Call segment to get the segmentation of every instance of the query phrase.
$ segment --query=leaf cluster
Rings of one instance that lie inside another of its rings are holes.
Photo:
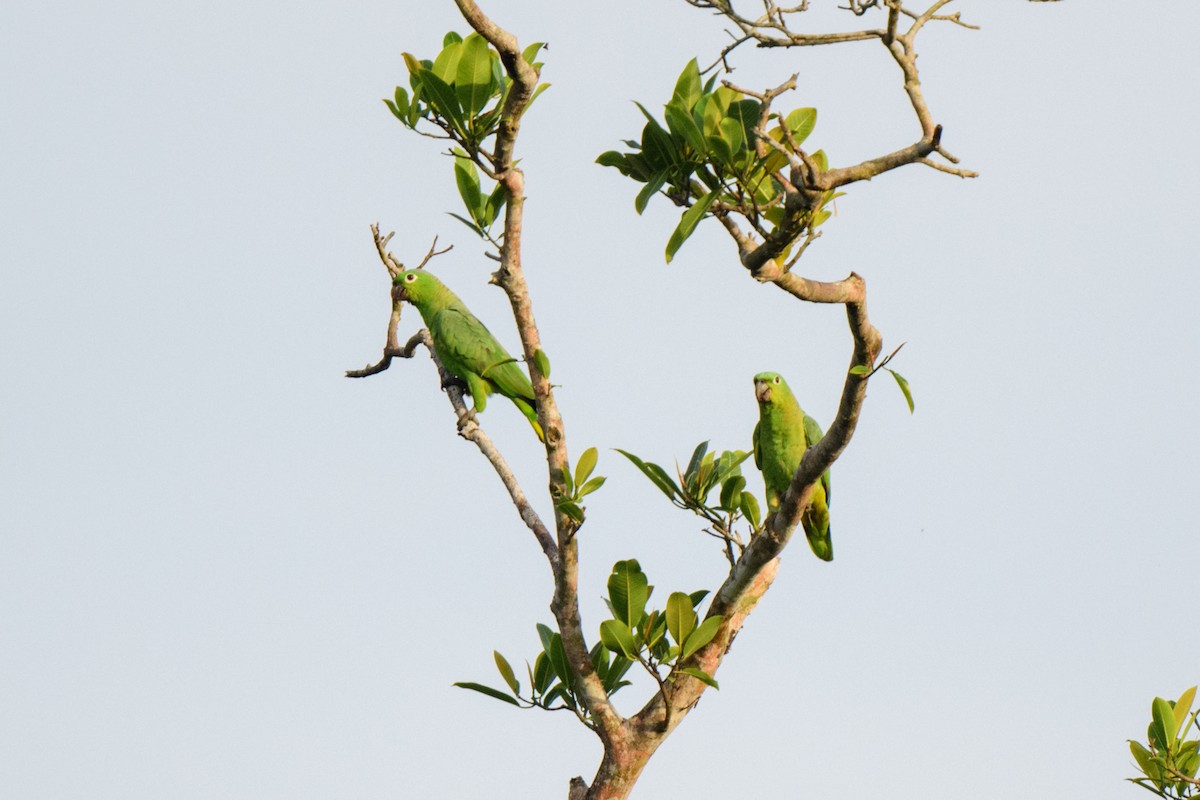
[[[701,622],[696,610],[708,593],[706,589],[690,593],[674,592],[667,599],[665,610],[648,609],[647,605],[654,588],[636,560],[631,559],[615,563],[607,584],[608,594],[606,601],[612,617],[599,625],[600,642],[618,659],[640,663],[660,683],[673,680],[677,672],[693,676],[718,689],[716,679],[697,667],[684,665],[689,658],[713,639],[723,619],[721,615],[710,616]],[[660,671],[662,667],[669,668],[665,678]]]
[[[801,235],[815,236],[816,229],[832,215],[825,205],[841,194],[829,190],[804,197],[801,203],[785,203],[799,181],[788,154],[806,159],[812,170],[823,171],[829,167],[823,150],[807,155],[800,147],[816,125],[816,108],[797,108],[785,116],[771,111],[769,104],[726,86],[715,86],[715,75],[702,85],[696,59],[691,60],[678,78],[672,98],[664,108],[665,128],[641,103],[636,103],[647,120],[639,140],[624,140],[630,152],[608,151],[596,158],[600,165],[612,167],[643,186],[635,200],[635,208],[640,215],[653,195],[661,193],[686,209],[666,245],[665,258],[668,263],[706,215],[742,214],[764,238],[787,223],[791,247]],[[771,146],[758,135],[772,121],[778,124],[765,131],[775,145]],[[786,262],[788,251],[779,257]]]
[[[1194,726],[1200,733],[1200,722],[1196,719],[1200,711],[1191,710],[1198,687],[1194,686],[1184,692],[1176,702],[1157,697],[1153,700],[1146,745],[1130,740],[1130,749],[1139,769],[1143,773],[1142,777],[1127,779],[1159,796],[1176,800],[1187,798],[1200,797],[1200,782],[1196,777],[1200,767],[1200,739],[1188,740],[1184,738]]]
[[[708,533],[726,541],[728,553],[732,554],[732,545],[744,546],[741,538],[734,528],[742,518],[748,523],[751,537],[761,529],[762,519],[759,502],[753,494],[745,490],[747,480],[741,473],[741,465],[752,453],[748,451],[723,451],[719,455],[708,449],[709,441],[704,441],[695,448],[683,471],[676,464],[676,477],[672,478],[663,467],[622,449],[616,449],[640,470],[676,507],[693,512],[707,521],[711,527]],[[715,504],[710,497],[719,486],[719,491]]]
[[[452,148],[456,183],[468,216],[451,214],[482,238],[491,240],[489,230],[498,217],[506,199],[503,187],[498,183],[487,192],[482,185],[477,165],[494,179],[494,159],[487,149],[488,141],[499,132],[512,82],[504,70],[498,52],[477,32],[464,38],[455,32],[448,32],[443,40],[443,48],[433,60],[420,60],[408,52],[403,55],[409,74],[409,88],[396,86],[393,97],[383,100],[398,121],[412,130],[453,141],[457,146]],[[523,58],[539,72],[543,64],[535,60],[543,44],[535,43],[524,49]],[[439,130],[440,134],[429,134],[420,127],[423,121]],[[537,88],[529,103],[550,85],[544,83]]]
[[[555,507],[578,525],[582,524],[585,518],[584,509],[581,503],[583,498],[601,488],[607,479],[603,476],[591,477],[598,460],[598,450],[593,447],[587,449],[581,456],[573,473],[568,469],[563,470],[560,476],[563,484],[563,494],[556,501]]]
[[[478,692],[521,708],[540,708],[544,710],[570,710],[586,724],[590,724],[585,707],[576,691],[575,679],[568,663],[561,635],[545,624],[537,624],[537,630],[542,647],[531,666],[526,663],[529,691],[526,695],[508,660],[496,650],[493,654],[496,666],[508,691],[473,682],[455,682],[455,686]],[[624,677],[632,665],[631,661],[614,655],[605,647],[597,643],[590,651],[591,661],[607,695],[611,696],[629,683]]]

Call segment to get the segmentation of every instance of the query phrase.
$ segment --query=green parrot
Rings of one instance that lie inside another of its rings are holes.
[[[400,299],[409,301],[420,313],[431,336],[435,352],[447,371],[465,382],[477,413],[485,409],[488,395],[496,392],[509,398],[530,422],[540,440],[544,442],[544,435],[537,418],[535,396],[529,377],[477,317],[438,279],[424,270],[406,270],[395,276],[394,283],[400,287]]]
[[[755,393],[759,406],[760,417],[753,434],[753,448],[755,463],[763,474],[768,511],[776,511],[807,448],[815,445],[824,436],[820,425],[803,411],[784,379],[777,373],[765,372],[754,376]],[[812,550],[822,560],[831,561],[833,557],[829,518],[830,474],[828,469],[815,485],[811,503],[802,515],[801,523]]]

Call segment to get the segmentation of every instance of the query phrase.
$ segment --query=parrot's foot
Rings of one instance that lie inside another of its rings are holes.
[[[476,423],[476,410],[470,407],[465,414],[458,418],[457,424],[457,428],[460,433],[465,429],[468,424]]]
[[[468,392],[468,386],[466,382],[456,377],[452,376],[441,384],[443,392],[451,387],[457,387],[464,393]]]

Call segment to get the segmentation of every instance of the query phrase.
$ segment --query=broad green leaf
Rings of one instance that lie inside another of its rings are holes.
[[[537,349],[534,355],[534,363],[538,370],[544,377],[549,378],[551,367],[548,357],[542,349]],[[581,483],[577,479],[576,484]]]
[[[823,172],[828,170],[828,158],[823,150],[818,150],[810,156],[817,166],[819,170]]]
[[[584,451],[577,464],[574,475],[576,485],[581,486],[586,482],[593,472],[598,460],[598,451],[594,446]]]
[[[699,606],[699,605],[710,592],[707,590],[698,590],[689,594],[689,599],[694,609]]]
[[[643,462],[638,456],[619,448],[615,449],[629,460],[670,499],[674,500],[680,493],[679,489],[662,468],[655,464]]]
[[[740,474],[740,465],[751,455],[751,451],[727,451],[722,454],[722,458],[715,473],[712,477],[714,485],[721,483],[734,474]]]
[[[681,108],[673,102],[665,107],[664,114],[669,128],[672,133],[682,138],[702,158],[707,152],[707,148],[703,134],[695,122],[691,114]]]
[[[635,199],[635,211],[641,215],[649,201],[654,195],[658,193],[666,182],[667,176],[669,172],[669,168],[664,168],[654,173],[639,192]]]
[[[1173,712],[1180,726],[1177,730],[1177,736],[1181,737],[1186,734],[1186,727],[1196,693],[1198,687],[1194,686],[1184,691],[1173,707]]]
[[[467,211],[476,224],[483,228],[484,208],[484,201],[481,192],[479,175],[473,162],[464,153],[460,155],[456,154],[454,169],[456,183],[462,200]]]
[[[638,627],[640,638],[648,648],[653,648],[657,646],[666,632],[667,628],[667,620],[665,615],[656,609],[647,614]]]
[[[742,150],[745,144],[745,140],[741,121],[732,117],[726,117],[719,122],[719,129],[721,138],[728,147],[729,161],[732,164],[737,153]]]
[[[463,52],[463,42],[452,42],[446,45],[434,60],[430,71],[448,85],[453,83],[456,78],[458,64]]]
[[[679,102],[683,109],[690,110],[701,95],[701,81],[697,62],[694,57],[684,68],[678,79],[673,93],[672,102]]]
[[[813,214],[809,223],[809,229],[814,230],[820,226],[832,216],[831,212],[827,210],[819,210]]]
[[[449,123],[453,129],[465,138],[466,134],[466,126],[457,95],[453,88],[431,71],[425,70],[419,73],[421,86],[424,95],[436,113]]]
[[[758,529],[761,524],[760,508],[755,496],[749,492],[743,491],[739,503],[739,507],[743,515],[754,529]]]
[[[685,660],[710,642],[716,634],[723,620],[723,615],[715,615],[707,618],[693,631],[682,646],[681,660]]]
[[[626,175],[630,175],[630,169],[625,155],[617,151],[610,150],[603,153],[598,156],[595,162],[603,166],[616,168]]]
[[[1152,704],[1152,729],[1157,736],[1157,741],[1153,742],[1162,750],[1169,750],[1174,746],[1178,727],[1172,710],[1168,702],[1162,698],[1156,697]]]
[[[629,627],[619,620],[611,619],[602,622],[600,626],[600,634],[601,642],[609,649],[619,655],[632,661],[636,658],[637,649],[635,641]]]
[[[691,236],[699,222],[717,198],[718,192],[713,191],[707,194],[684,212],[678,225],[670,237],[665,251],[666,261],[670,262],[684,242]]]
[[[785,122],[794,142],[799,147],[811,133],[815,126],[817,115],[816,108],[801,108],[792,111],[787,115]]]
[[[730,146],[721,133],[721,123],[717,123],[717,132],[706,135],[705,139],[710,158],[716,164],[728,169],[733,169],[734,153]]]
[[[481,684],[470,682],[456,682],[452,685],[462,688],[472,690],[511,704],[520,708],[519,702],[512,696],[501,691]]]
[[[402,56],[411,77],[416,79],[419,74],[426,69],[425,65],[410,53],[404,52]]]
[[[715,689],[719,690],[719,685],[716,679],[701,669],[693,667],[681,668],[681,672],[696,678]]]
[[[752,149],[755,136],[754,132],[760,121],[761,105],[758,100],[746,99],[731,104],[727,119],[735,120],[740,125],[741,146],[747,149]]]
[[[743,94],[725,86],[721,86],[716,88],[712,95],[713,102],[715,103],[722,116],[726,116],[731,105],[743,99]]]
[[[736,475],[723,482],[720,497],[720,508],[725,511],[730,512],[736,510],[738,501],[746,484],[745,477]]]
[[[643,154],[653,169],[659,170],[674,166],[680,161],[680,155],[669,132],[662,127],[639,103],[639,107],[649,120],[642,132],[641,149]]]
[[[850,368],[849,372],[853,375],[864,376],[870,374],[871,368],[866,365],[856,364]]]
[[[563,500],[556,503],[556,508],[579,525],[584,522],[584,514],[583,510],[576,502],[569,500]]]
[[[520,685],[509,663],[498,651],[494,651],[494,658],[497,668],[505,682],[510,688],[514,696],[520,696]]]
[[[495,89],[493,78],[490,48],[486,40],[477,33],[472,33],[464,40],[455,75],[455,86],[461,106],[467,118],[472,118],[486,106]]]
[[[648,580],[637,561],[633,559],[616,562],[607,583],[609,597],[616,619],[631,628],[635,627],[641,621],[649,595]]]
[[[612,662],[603,680],[604,687],[607,694],[611,695],[624,686],[630,685],[630,682],[622,680],[634,662],[621,655],[614,654]],[[606,648],[604,652],[608,652]]]
[[[707,452],[709,441],[704,441],[695,448],[690,458],[686,469],[684,473],[684,480],[690,486],[694,486],[697,475],[704,458]]]
[[[443,39],[443,48],[451,44],[462,42],[463,40],[461,35],[454,31],[451,31],[446,33]]]
[[[558,633],[553,633],[546,652],[552,668],[559,680],[568,690],[572,688],[574,679],[569,667],[561,637]]]
[[[523,50],[522,55],[523,60],[532,65],[534,64],[538,53],[546,44],[542,42],[536,42],[529,45]]]
[[[888,368],[884,368],[891,373],[903,394],[910,410],[910,414],[914,413],[914,403],[912,394],[907,380],[898,373]]]
[[[668,632],[677,644],[683,645],[696,627],[697,617],[688,595],[682,592],[673,592],[668,598],[665,611]]]
[[[1137,742],[1130,740],[1129,742],[1131,752],[1140,769],[1149,776],[1151,767],[1151,754],[1144,746]]]
[[[602,476],[598,476],[589,480],[578,489],[578,496],[582,498],[596,491],[602,487],[606,481],[606,477]]]
[[[547,690],[555,679],[549,660],[544,651],[539,653],[535,660],[535,664],[532,672],[533,690],[536,695],[543,695]]]

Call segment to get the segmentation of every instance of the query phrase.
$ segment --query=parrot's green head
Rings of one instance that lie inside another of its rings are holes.
[[[394,277],[394,283],[399,289],[399,299],[406,300],[419,307],[430,301],[441,293],[445,291],[444,285],[434,276],[423,270],[405,270]]]
[[[763,372],[754,376],[754,382],[756,398],[760,404],[770,404],[773,400],[778,401],[783,395],[791,395],[790,389],[780,374],[772,372]]]

